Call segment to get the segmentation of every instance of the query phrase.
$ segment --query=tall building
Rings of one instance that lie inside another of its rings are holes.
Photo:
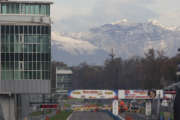
[[[20,96],[20,94],[45,94],[50,93],[50,81],[51,43],[51,25],[50,10],[50,6],[52,2],[43,1],[17,0],[0,0],[0,111],[7,114],[0,115],[0,119],[3,115],[4,120],[9,119],[13,120],[17,117],[14,117],[15,111],[11,111],[11,115],[8,115],[9,109],[2,109],[7,107],[7,101],[11,100],[16,102],[11,102],[11,106],[14,108],[18,107],[16,105],[18,97],[16,99],[16,95]]]
[[[0,32],[1,50],[1,80],[50,80],[50,66],[51,46],[50,42],[51,38],[51,30],[50,17],[49,19],[50,13],[50,4],[45,2],[41,2],[9,1],[1,1],[0,22],[0,28],[1,34]]]
[[[56,92],[63,93],[65,94],[69,91],[67,90],[72,90],[72,74],[73,74],[72,70],[65,68],[57,67],[56,70]]]

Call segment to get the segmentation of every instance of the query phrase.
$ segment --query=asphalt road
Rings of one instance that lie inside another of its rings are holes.
[[[135,113],[124,113],[120,115],[124,118],[126,118],[126,116],[130,117],[134,120],[156,120],[158,119],[154,116],[152,116],[148,118],[144,115],[143,114]]]
[[[70,120],[113,120],[108,114],[101,112],[74,112],[70,118]]]
[[[120,115],[125,118],[126,118],[126,116],[130,117],[134,120],[146,120],[146,117],[144,115],[136,113],[124,113]]]

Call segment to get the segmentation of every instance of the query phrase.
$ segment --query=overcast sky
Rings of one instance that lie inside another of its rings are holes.
[[[86,31],[91,28],[97,26],[103,25],[103,24],[115,22],[124,19],[126,19],[131,22],[146,22],[150,19],[157,20],[161,23],[168,26],[180,26],[180,0],[54,0],[54,4],[52,7],[53,29],[58,31],[61,32],[81,32]]]

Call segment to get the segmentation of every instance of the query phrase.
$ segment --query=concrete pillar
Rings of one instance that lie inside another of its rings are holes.
[[[29,102],[30,103],[29,95],[20,95],[21,103],[19,106],[18,104],[19,108],[19,118],[22,118],[20,119],[24,120],[24,118],[28,117],[28,116],[30,112]]]
[[[15,120],[15,107],[16,109],[15,105],[15,101],[14,96],[6,95],[1,95],[0,93],[0,120]]]

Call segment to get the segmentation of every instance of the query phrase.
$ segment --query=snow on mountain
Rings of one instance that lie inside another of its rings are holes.
[[[113,25],[123,24],[128,23],[128,20],[126,19],[122,19],[122,20],[110,23]]]
[[[112,49],[113,48],[117,56],[122,56],[120,57],[126,58],[134,56],[143,56],[145,52],[147,52],[148,49],[153,48],[156,50],[163,50],[168,56],[172,56],[176,54],[178,50],[176,49],[180,47],[180,28],[178,27],[168,27],[161,24],[158,21],[154,20],[149,20],[148,22],[144,23],[134,23],[130,22],[125,19],[123,19],[123,20],[104,25],[90,29],[89,32],[71,33],[65,33],[61,34],[54,32],[52,34],[53,43],[54,44],[52,45],[59,49],[55,51],[57,55],[57,52],[62,50],[74,55],[78,56],[81,55],[93,55],[94,59],[98,59],[98,56],[102,55],[101,56],[102,60],[103,60],[108,57],[108,54]],[[88,58],[86,62],[91,61],[91,58]],[[73,56],[69,56],[69,58],[73,58]],[[80,61],[82,59],[80,58],[79,58]],[[77,61],[78,62],[78,58]]]
[[[92,54],[95,50],[99,49],[97,47],[87,41],[80,40],[71,38],[66,36],[61,35],[61,34],[56,32],[52,32],[52,45],[54,45],[59,46],[57,47],[61,50],[63,50],[70,53],[74,55],[83,54]]]
[[[148,20],[148,22],[156,26],[159,26],[160,27],[168,30],[175,31],[177,30],[177,27],[175,26],[168,27],[162,24],[158,21],[156,20],[150,20],[152,19]]]
[[[133,55],[143,56],[145,52],[147,52],[148,49],[153,48],[156,50],[164,50],[167,55],[171,56],[175,54],[176,54],[177,48],[180,47],[180,46],[177,45],[180,43],[180,31],[178,31],[177,27],[167,27],[163,25],[156,21],[150,21],[146,23],[133,23],[126,21],[128,20],[123,20],[123,22],[119,22],[115,24],[106,24],[104,25],[90,30],[91,36],[88,41],[89,41],[98,47],[108,52],[109,52],[113,47],[117,55],[127,58],[128,57],[135,56]]]

